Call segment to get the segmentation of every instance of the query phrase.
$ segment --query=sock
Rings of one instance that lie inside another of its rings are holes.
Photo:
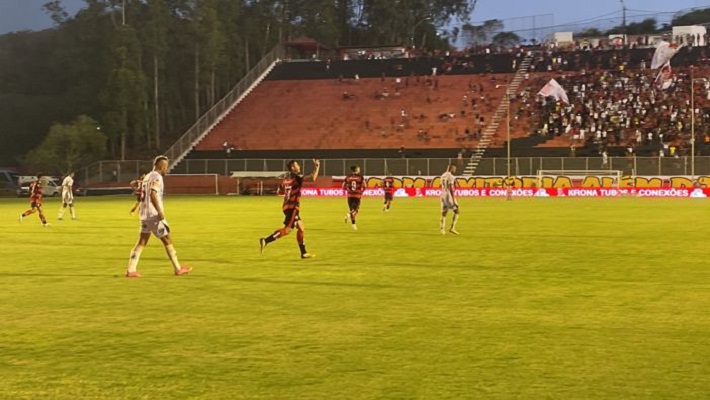
[[[70,212],[72,219],[75,219],[76,217],[75,211],[73,206],[70,206]]]
[[[166,246],[165,247],[166,251],[171,262],[175,270],[180,270],[181,268],[180,264],[179,264],[178,260],[174,246],[171,244]]]
[[[446,217],[445,216],[441,216],[440,221],[440,230],[443,230],[445,227],[445,223],[446,219],[445,219]]]
[[[39,215],[40,219],[43,224],[47,224],[47,222],[45,217],[41,212]]]
[[[128,266],[128,272],[134,272],[136,271],[138,262],[141,254],[144,248],[144,246],[136,244],[132,250],[130,256]]]
[[[452,220],[451,229],[455,229],[456,225],[459,215],[458,213],[454,213]]]
[[[286,235],[286,233],[285,229],[278,229],[270,235],[264,239],[267,244],[272,242],[280,238],[281,237]]]
[[[59,214],[58,213],[58,218],[61,219],[63,217],[65,209],[63,208],[65,207],[60,207]]]
[[[297,234],[297,240],[301,254],[305,254],[307,252],[306,249],[304,241],[304,232],[302,231],[298,231]]]
[[[28,215],[32,214],[32,210],[28,210],[26,211],[21,215],[24,217],[28,216]]]

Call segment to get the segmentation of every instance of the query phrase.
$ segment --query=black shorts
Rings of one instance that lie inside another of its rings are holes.
[[[393,197],[392,192],[385,192],[384,196],[385,202],[392,201]]]
[[[299,209],[295,208],[289,209],[283,209],[284,217],[284,226],[290,228],[295,228],[297,223],[297,222],[301,220],[299,213]]]
[[[360,206],[361,199],[359,198],[352,197],[348,197],[348,205],[350,210],[353,211],[358,211]]]
[[[42,203],[40,202],[31,202],[31,207],[32,209],[36,208],[41,209],[42,205]]]

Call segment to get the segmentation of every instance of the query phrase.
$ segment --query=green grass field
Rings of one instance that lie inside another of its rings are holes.
[[[342,222],[347,207],[344,199],[304,199],[301,213],[306,225],[306,244],[317,259],[300,260],[294,233],[270,245],[261,257],[257,240],[281,225],[280,199],[273,197],[167,197],[166,213],[181,262],[194,268],[193,275],[174,277],[160,242],[152,238],[138,265],[144,279],[122,278],[138,229],[137,218],[127,215],[133,198],[77,198],[78,221],[56,221],[57,200],[47,200],[45,207],[52,226],[44,229],[35,215],[18,224],[17,217],[28,205],[24,199],[0,199],[0,398],[17,399],[61,398],[180,399],[270,398],[274,399],[409,398],[701,399],[710,397],[710,267],[707,257],[707,231],[710,204],[707,200],[621,199],[461,199],[460,236],[438,234],[438,199],[396,199],[391,213],[382,213],[380,199],[364,199],[356,233]]]

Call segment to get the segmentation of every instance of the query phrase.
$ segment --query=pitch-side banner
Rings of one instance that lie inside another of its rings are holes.
[[[586,197],[648,197],[693,198],[707,198],[710,194],[710,188],[677,188],[668,187],[664,188],[536,188],[517,188],[508,190],[504,188],[463,188],[455,189],[455,196],[460,197]],[[394,197],[438,197],[442,194],[440,188],[396,188],[393,193]],[[338,188],[303,188],[301,191],[303,196],[318,197],[342,197],[346,195],[346,190]],[[384,189],[366,189],[363,194],[364,197],[373,197],[384,196]]]

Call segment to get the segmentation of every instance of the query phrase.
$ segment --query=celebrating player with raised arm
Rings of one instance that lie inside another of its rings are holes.
[[[163,179],[168,167],[168,158],[164,156],[157,156],[154,161],[154,169],[143,178],[142,185],[142,192],[139,210],[140,216],[140,233],[138,241],[131,252],[125,277],[141,277],[137,270],[137,265],[142,252],[152,234],[162,241],[173,267],[175,275],[185,275],[193,270],[185,266],[180,266],[170,235],[170,229],[165,219],[163,203],[164,184]]]
[[[282,182],[282,188],[284,191],[284,198],[282,208],[284,216],[284,224],[283,228],[277,230],[267,237],[259,239],[261,254],[268,244],[280,238],[289,234],[293,228],[297,228],[297,240],[301,254],[302,259],[312,258],[316,256],[307,252],[304,240],[304,225],[299,214],[301,190],[304,179],[316,180],[319,174],[320,160],[313,159],[314,168],[312,173],[304,176],[301,172],[301,168],[299,164],[296,160],[289,161],[287,165],[289,172]]]
[[[349,219],[353,230],[357,230],[356,219],[357,213],[358,215],[362,194],[365,188],[365,182],[364,178],[360,173],[360,166],[355,165],[350,168],[352,173],[346,177],[343,183],[343,187],[346,191],[349,210],[349,213],[345,215],[345,221],[347,223]]]
[[[453,234],[459,234],[456,229],[456,225],[459,215],[459,207],[454,195],[455,181],[454,173],[456,172],[456,164],[450,164],[445,173],[440,177],[441,193],[441,207],[440,230],[441,234],[446,234],[445,226],[446,224],[446,217],[449,209],[454,213],[449,231]]]

